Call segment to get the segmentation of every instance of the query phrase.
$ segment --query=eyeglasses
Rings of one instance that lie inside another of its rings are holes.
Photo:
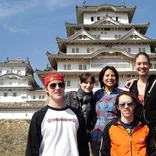
[[[58,84],[58,87],[63,88],[65,87],[65,83],[61,82],[59,83],[51,83],[50,86],[51,89],[55,89]]]
[[[122,107],[124,107],[127,103],[127,106],[131,106],[135,104],[131,101],[129,102],[122,102],[118,104]]]

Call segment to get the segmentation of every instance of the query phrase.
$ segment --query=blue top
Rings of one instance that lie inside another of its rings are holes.
[[[96,102],[96,120],[94,128],[91,133],[91,145],[98,149],[100,149],[101,139],[103,132],[103,130],[106,124],[112,120],[112,119],[117,118],[117,109],[115,105],[116,95],[117,97],[118,93],[122,91],[121,89],[117,88],[115,88],[109,95],[102,89],[97,90],[94,94],[94,98]]]

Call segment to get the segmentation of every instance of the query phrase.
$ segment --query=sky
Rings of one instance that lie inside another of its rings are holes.
[[[84,0],[0,0],[0,58],[0,62],[4,62],[8,56],[12,60],[29,58],[29,60],[34,71],[37,69],[42,70],[46,68],[47,64],[51,65],[50,64],[46,55],[46,51],[56,54],[58,49],[58,46],[56,41],[56,37],[66,38],[65,22],[73,23],[76,24],[76,5],[81,6]],[[156,0],[124,0],[127,7],[131,7],[135,6],[137,7],[133,18],[132,23],[143,23],[150,22],[150,25],[146,34],[147,37],[152,38],[156,38],[156,18],[155,12]],[[110,4],[117,5],[121,5],[122,0],[86,0],[86,5],[100,5],[105,3]],[[42,87],[42,83],[35,74],[35,78],[38,84]]]

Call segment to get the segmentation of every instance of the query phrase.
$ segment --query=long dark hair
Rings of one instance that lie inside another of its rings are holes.
[[[99,74],[99,80],[101,88],[105,87],[105,85],[103,81],[103,77],[106,71],[109,69],[113,71],[115,75],[116,79],[116,83],[114,87],[116,87],[114,88],[118,87],[119,83],[119,76],[117,70],[112,66],[105,66],[101,71]]]

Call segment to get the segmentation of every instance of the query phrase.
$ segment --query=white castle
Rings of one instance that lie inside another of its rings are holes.
[[[94,91],[100,87],[98,80],[98,75],[102,68],[107,65],[114,66],[117,70],[120,76],[119,81],[119,88],[125,88],[125,82],[129,79],[136,77],[135,72],[133,68],[133,60],[136,53],[140,52],[144,52],[148,53],[151,59],[151,63],[153,64],[151,71],[155,73],[156,69],[156,39],[151,39],[145,36],[147,30],[149,26],[149,22],[141,24],[135,24],[131,23],[136,9],[136,7],[127,8],[124,2],[120,5],[116,6],[109,4],[104,4],[96,6],[89,6],[84,2],[83,7],[76,6],[77,24],[65,22],[67,38],[63,39],[58,37],[56,38],[58,45],[58,50],[57,54],[52,54],[48,52],[46,54],[50,63],[51,67],[44,71],[36,70],[36,73],[42,82],[46,73],[52,70],[56,70],[64,74],[66,82],[66,91],[73,90],[77,90],[78,87],[79,75],[84,72],[90,72],[94,74],[96,78],[96,82],[95,84]]]
[[[114,66],[117,70],[119,74],[119,87],[123,89],[127,80],[137,77],[133,67],[133,59],[138,52],[144,52],[148,53],[151,59],[152,67],[150,71],[152,73],[156,73],[156,39],[152,39],[145,36],[147,30],[149,26],[149,22],[141,24],[133,24],[132,21],[136,8],[136,6],[129,8],[128,9],[123,1],[121,5],[117,6],[109,4],[104,4],[96,6],[89,6],[84,2],[82,7],[76,6],[77,23],[76,24],[65,22],[67,38],[63,39],[58,37],[56,38],[58,45],[58,50],[56,54],[53,54],[49,52],[46,53],[50,64],[45,70],[36,69],[35,71],[37,75],[42,82],[45,75],[52,71],[59,71],[65,76],[66,84],[66,91],[77,90],[78,87],[79,75],[84,72],[90,72],[95,75],[96,81],[94,91],[100,88],[100,85],[98,81],[98,75],[102,68],[107,65]],[[11,106],[11,102],[24,102],[27,104],[20,108],[20,112],[24,112],[21,116],[21,118],[30,118],[34,111],[39,108],[39,104],[45,103],[46,99],[46,95],[41,88],[39,88],[33,76],[34,72],[30,64],[29,60],[11,60],[7,59],[4,63],[0,63],[1,72],[0,75],[0,103],[8,102]],[[2,116],[1,112],[6,113],[4,112],[10,111],[10,107],[0,107],[0,119]],[[11,115],[7,118],[16,117],[19,107],[12,107],[12,108],[16,114]]]
[[[14,119],[18,118],[23,119],[21,118],[27,119],[31,118],[31,117],[33,113],[44,105],[47,97],[45,93],[42,88],[39,87],[34,78],[34,71],[31,66],[28,58],[25,60],[9,60],[9,58],[7,58],[4,62],[0,62],[0,119]]]

